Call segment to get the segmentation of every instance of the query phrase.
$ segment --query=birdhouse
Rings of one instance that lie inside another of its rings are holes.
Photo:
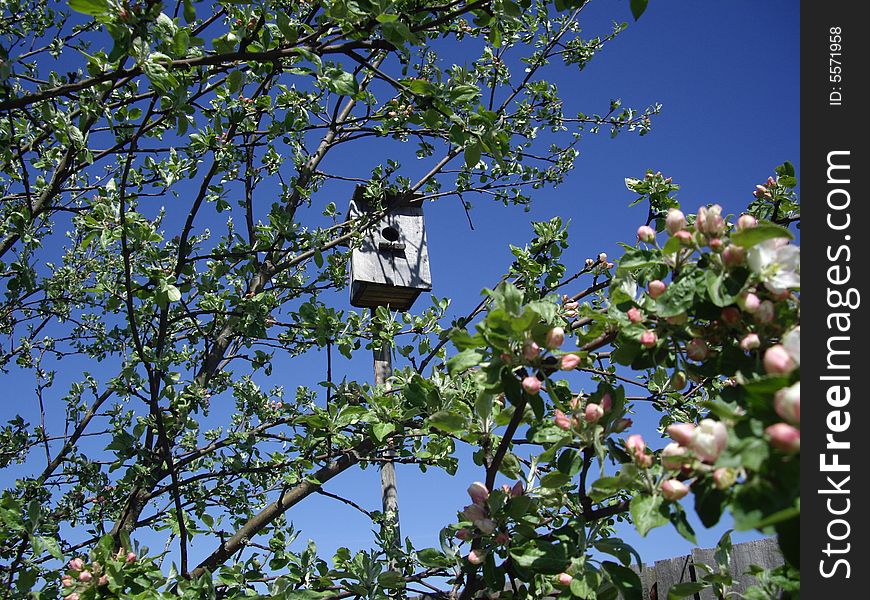
[[[401,199],[394,197],[383,198],[383,205],[391,207],[390,211],[365,233],[361,245],[352,251],[350,274],[351,278],[350,301],[353,306],[369,308],[388,306],[394,310],[409,310],[421,292],[431,291],[431,278],[427,243],[423,219],[422,200],[418,198]],[[357,185],[349,209],[349,218],[356,218],[374,210],[369,201],[364,196],[365,187]]]

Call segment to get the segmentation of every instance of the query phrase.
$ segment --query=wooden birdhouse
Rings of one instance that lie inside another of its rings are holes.
[[[394,310],[409,310],[421,292],[432,290],[426,234],[423,219],[422,200],[414,197],[404,200],[391,197],[383,199],[383,205],[391,207],[390,211],[365,233],[361,245],[352,251],[350,274],[351,279],[350,301],[353,306],[368,308],[387,306]],[[355,218],[372,211],[369,200],[364,197],[365,187],[357,186],[349,208],[349,218]]]

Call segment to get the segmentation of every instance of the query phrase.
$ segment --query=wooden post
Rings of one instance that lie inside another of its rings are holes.
[[[386,460],[381,466],[380,474],[382,494],[382,507],[384,518],[381,530],[382,536],[387,538],[393,547],[400,548],[401,542],[398,512],[397,484],[395,466],[391,459],[395,454],[392,443],[389,442],[384,456]],[[392,374],[391,351],[389,347],[385,345],[378,349],[373,349],[374,369],[375,385],[384,385]],[[372,311],[374,317],[374,309]]]

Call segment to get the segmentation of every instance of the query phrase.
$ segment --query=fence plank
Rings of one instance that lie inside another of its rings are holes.
[[[682,556],[679,557],[661,560],[655,562],[655,580],[650,586],[650,600],[667,600],[667,593],[671,586],[679,583],[692,581],[691,574],[691,556]]]

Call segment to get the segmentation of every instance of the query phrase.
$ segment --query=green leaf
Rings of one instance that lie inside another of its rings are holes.
[[[388,14],[384,13],[377,16],[376,19],[379,23],[390,23],[394,22],[398,20],[398,15],[394,14]]]
[[[460,415],[445,410],[436,412],[428,418],[430,426],[440,429],[449,433],[455,433],[464,430],[467,424],[466,418]]]
[[[571,478],[568,474],[556,471],[549,473],[542,478],[540,483],[543,488],[558,488],[570,482]]]
[[[359,89],[358,83],[352,74],[341,70],[334,70],[330,72],[327,84],[331,90],[344,96],[354,96],[358,93]]]
[[[401,573],[394,571],[386,571],[377,576],[378,582],[382,587],[389,588],[403,588],[406,583],[404,577]]]
[[[661,496],[644,496],[638,495],[633,498],[630,503],[630,511],[634,525],[641,536],[645,536],[651,529],[667,524],[669,521],[668,516],[662,512],[662,503],[663,501]]]
[[[464,156],[465,163],[468,168],[474,168],[479,163],[481,156],[481,145],[477,141],[465,147]]]
[[[759,222],[756,226],[743,229],[735,232],[731,234],[731,242],[745,248],[750,248],[760,243],[769,239],[780,238],[794,239],[793,234],[786,228],[776,224],[768,222]]]
[[[186,23],[191,24],[196,18],[196,12],[195,8],[193,4],[193,0],[183,0],[183,15]]]
[[[68,5],[73,11],[92,16],[100,16],[108,12],[110,7],[108,1],[109,0],[69,0]]]
[[[180,290],[175,286],[170,284],[167,285],[165,290],[167,299],[171,302],[176,302],[180,300],[182,296]]]
[[[648,5],[648,0],[630,0],[630,6],[632,14],[635,20],[639,19],[645,11]]]
[[[382,441],[390,434],[396,430],[395,424],[387,422],[380,422],[372,425],[372,432],[374,436],[378,442]]]
[[[243,80],[243,73],[239,70],[235,70],[230,73],[227,79],[227,83],[230,94],[234,94],[241,89]]]
[[[678,600],[685,597],[690,596],[707,588],[708,584],[701,582],[685,582],[683,583],[675,584],[668,590],[668,594],[667,596],[668,600]]]
[[[467,349],[452,357],[448,360],[447,364],[450,375],[454,375],[470,368],[478,365],[484,357],[479,351],[471,349]]]
[[[450,567],[454,562],[445,554],[434,548],[426,548],[417,552],[417,560],[422,566],[434,568],[441,567]]]
[[[557,574],[563,571],[569,561],[565,546],[554,544],[541,540],[533,540],[519,547],[512,547],[509,552],[511,557],[520,567],[531,569],[544,574]]]
[[[293,43],[298,39],[298,33],[297,29],[293,27],[288,16],[283,12],[279,11],[276,15],[276,23],[280,32],[288,42]]]
[[[610,561],[604,561],[602,565],[624,600],[643,600],[643,595],[642,584],[638,574],[629,568]]]

